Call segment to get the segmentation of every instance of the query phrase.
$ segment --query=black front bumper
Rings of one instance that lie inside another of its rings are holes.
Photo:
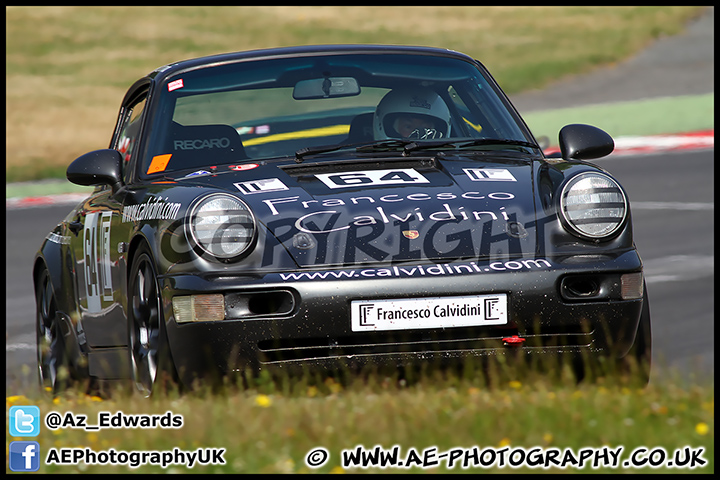
[[[622,300],[620,293],[620,275],[643,270],[637,252],[631,251],[615,257],[574,257],[549,261],[549,268],[544,263],[500,262],[482,264],[475,274],[457,273],[447,266],[442,274],[407,277],[394,276],[393,267],[345,270],[345,275],[317,275],[297,273],[291,276],[269,275],[262,278],[235,277],[165,276],[162,280],[167,331],[173,359],[183,381],[240,371],[269,368],[293,371],[309,367],[332,368],[354,368],[369,365],[405,365],[418,363],[455,361],[470,357],[504,354],[592,353],[623,357],[634,342],[642,307],[642,299]],[[508,321],[507,325],[370,332],[352,332],[350,322],[350,302],[354,300],[401,299],[481,294],[506,293],[508,303]],[[284,313],[255,306],[256,313],[245,311],[241,319],[229,318],[223,321],[177,324],[173,315],[172,296],[223,292],[229,299],[239,293],[251,299],[292,298]],[[373,275],[383,271],[386,276]]]

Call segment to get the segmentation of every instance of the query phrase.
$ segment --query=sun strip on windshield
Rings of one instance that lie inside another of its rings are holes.
[[[337,125],[303,130],[292,132],[283,133],[243,140],[243,144],[246,146],[258,145],[272,142],[309,138],[348,134],[350,126],[348,123],[344,125]]]

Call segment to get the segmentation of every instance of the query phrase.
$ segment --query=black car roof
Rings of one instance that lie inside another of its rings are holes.
[[[186,70],[205,65],[214,65],[254,58],[310,55],[322,53],[352,53],[359,52],[380,54],[385,53],[402,53],[452,56],[477,63],[474,59],[464,54],[443,48],[419,46],[381,45],[373,44],[369,45],[311,45],[260,49],[227,53],[188,59],[163,66],[150,73],[148,77],[153,78],[157,81],[162,81],[164,77],[170,76],[181,70]]]

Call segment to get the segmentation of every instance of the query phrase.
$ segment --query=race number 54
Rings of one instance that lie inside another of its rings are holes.
[[[356,187],[361,187],[396,184],[407,184],[430,183],[425,177],[414,169],[394,169],[392,170],[380,170],[360,171],[326,174],[316,174],[315,176],[327,186],[332,189]]]

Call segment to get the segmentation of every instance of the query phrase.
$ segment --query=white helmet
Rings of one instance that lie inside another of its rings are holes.
[[[398,119],[404,117],[422,118],[428,120],[428,126],[414,130],[411,135],[406,135],[406,138],[421,139],[432,139],[445,138],[449,135],[450,125],[450,112],[444,101],[434,92],[425,88],[410,88],[406,89],[396,89],[386,94],[377,105],[373,121],[374,140],[380,140],[404,137],[398,131]]]

